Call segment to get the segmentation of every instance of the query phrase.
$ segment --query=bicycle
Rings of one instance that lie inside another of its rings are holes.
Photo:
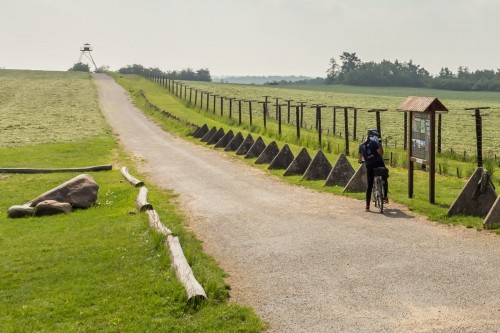
[[[384,192],[384,177],[387,177],[388,173],[388,169],[384,167],[379,167],[374,169],[374,181],[372,191],[372,196],[375,208],[376,207],[382,214],[384,209],[384,198],[386,198],[386,194]]]

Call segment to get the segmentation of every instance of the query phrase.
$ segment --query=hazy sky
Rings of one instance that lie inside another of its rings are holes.
[[[356,52],[362,61],[400,60],[405,61],[412,60],[434,74],[447,65],[455,73],[459,65],[468,66],[471,70],[500,68],[500,0],[175,0],[0,0],[0,68],[66,70],[79,60],[81,46],[87,42],[94,48],[93,55],[98,66],[109,65],[112,70],[135,63],[167,70],[190,68],[208,68],[212,75],[291,75],[324,76],[331,57],[338,59],[342,51]]]

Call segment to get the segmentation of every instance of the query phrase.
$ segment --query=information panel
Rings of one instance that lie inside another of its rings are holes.
[[[427,164],[429,160],[430,156],[430,114],[428,113],[420,113],[412,112],[413,117],[412,122],[412,158],[419,163],[423,164]]]

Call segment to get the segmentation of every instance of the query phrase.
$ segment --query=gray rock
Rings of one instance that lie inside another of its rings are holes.
[[[60,202],[53,200],[45,200],[40,202],[35,206],[33,216],[42,216],[53,215],[63,213],[69,213],[73,210],[70,204],[66,202]]]
[[[32,216],[34,212],[34,208],[28,205],[15,205],[10,207],[7,211],[7,216],[10,218],[18,218]]]

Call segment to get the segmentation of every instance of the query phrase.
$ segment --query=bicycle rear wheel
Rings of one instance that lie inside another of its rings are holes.
[[[373,193],[375,206],[381,212],[379,213],[383,213],[383,208],[384,210],[383,203],[383,187],[382,178],[380,177],[375,177],[374,182],[374,189]]]

